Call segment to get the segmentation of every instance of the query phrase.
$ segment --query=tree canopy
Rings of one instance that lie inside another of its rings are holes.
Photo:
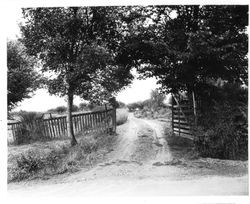
[[[73,133],[72,114],[71,116],[74,95],[78,95],[84,99],[99,102],[106,100],[114,93],[120,90],[125,86],[129,84],[132,78],[129,68],[116,62],[115,58],[117,50],[122,39],[121,31],[119,33],[119,22],[116,15],[119,15],[119,9],[111,7],[74,7],[62,8],[34,8],[23,9],[23,14],[26,20],[25,25],[21,26],[22,35],[22,41],[25,45],[29,54],[37,57],[43,63],[43,67],[42,71],[54,71],[55,77],[49,79],[47,84],[50,93],[68,97],[68,135],[72,137],[72,145],[76,144],[76,140]]]
[[[39,87],[40,76],[34,69],[35,64],[35,60],[31,57],[27,55],[25,47],[21,43],[17,41],[7,41],[7,66],[8,70],[7,79],[8,85],[7,83],[8,95],[8,110],[12,109],[20,102],[25,98],[29,98],[34,90]]]
[[[119,35],[115,15],[118,11],[109,7],[71,7],[69,8],[46,8],[26,9],[22,10],[27,20],[26,24],[21,27],[23,38],[22,40],[27,47],[29,54],[34,55],[43,61],[43,71],[52,70],[57,74],[57,77],[49,80],[48,87],[51,94],[66,95],[69,89],[74,94],[80,95],[83,99],[93,99],[98,89],[100,95],[100,91],[113,92],[117,91],[129,83],[132,77],[125,66],[121,67],[114,61],[115,52],[117,48],[119,40]],[[96,89],[97,85],[100,88]]]
[[[154,6],[142,8],[144,12],[143,16],[139,16],[133,22],[140,25],[136,31],[128,37],[126,42],[120,52],[119,60],[123,63],[128,63],[133,64],[144,77],[157,77],[158,81],[162,86],[162,89],[167,92],[175,92],[181,90],[193,89],[194,87],[204,83],[208,80],[220,78],[229,82],[235,82],[243,84],[248,84],[247,56],[248,48],[248,38],[246,32],[246,27],[248,24],[248,6],[209,6],[189,5],[187,6]],[[142,14],[141,10],[137,10],[138,13]]]

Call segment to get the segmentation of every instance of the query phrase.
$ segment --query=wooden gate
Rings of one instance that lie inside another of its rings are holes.
[[[66,116],[61,116],[47,119],[38,119],[28,124],[20,122],[8,123],[8,140],[11,140],[11,142],[15,142],[20,134],[25,134],[25,131],[32,131],[30,132],[37,131],[43,137],[54,139],[52,138],[60,138],[67,137],[67,129]],[[83,133],[83,134],[95,132],[116,132],[116,109],[107,109],[109,110],[94,112],[76,114],[72,115],[73,125],[73,129],[75,134]]]
[[[194,124],[194,112],[192,104],[188,98],[188,97],[181,96],[180,94],[172,94],[173,101],[172,102],[172,129],[174,134],[180,136],[187,137],[192,139],[193,137],[192,132],[192,128]]]

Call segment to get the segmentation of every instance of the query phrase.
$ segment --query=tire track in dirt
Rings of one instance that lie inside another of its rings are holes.
[[[127,125],[123,129],[118,131],[118,136],[116,148],[114,150],[110,155],[108,155],[109,159],[114,165],[115,161],[120,161],[124,163],[136,162],[140,164],[148,164],[157,161],[168,161],[172,158],[166,141],[164,137],[164,130],[163,125],[159,124],[159,122],[150,121],[150,120],[139,119],[135,118],[131,113],[129,116]]]
[[[131,113],[128,118],[128,122],[122,127],[117,130],[118,136],[114,150],[107,155],[105,161],[83,175],[84,180],[90,180],[98,178],[118,176],[139,177],[144,174],[152,171],[153,164],[158,163],[163,163],[168,161],[172,159],[171,155],[169,151],[167,143],[164,137],[164,130],[163,123],[156,122],[148,120],[140,119],[134,117]]]
[[[165,133],[163,125],[160,125],[159,122],[157,122],[150,120],[143,120],[153,131],[153,136],[155,140],[153,143],[157,146],[158,146],[157,154],[155,160],[155,162],[162,162],[160,163],[171,161],[173,158],[169,149],[168,143],[167,142],[165,138],[164,131]]]

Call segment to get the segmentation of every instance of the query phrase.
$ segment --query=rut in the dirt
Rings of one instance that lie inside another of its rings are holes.
[[[164,137],[164,130],[162,126],[158,124],[154,124],[153,122],[134,118],[133,115],[129,115],[129,120],[125,127],[118,133],[117,144],[115,150],[108,156],[108,160],[105,164],[101,164],[101,166],[105,166],[119,164],[119,166],[122,160],[124,164],[132,163],[145,164],[168,161],[172,158],[171,157],[170,152],[169,154],[167,143]]]

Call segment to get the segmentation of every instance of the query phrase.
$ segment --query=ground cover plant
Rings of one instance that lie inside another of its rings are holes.
[[[17,113],[18,122],[21,122],[21,124],[18,130],[13,130],[11,131],[16,131],[15,136],[14,144],[19,145],[19,144],[28,143],[35,141],[47,139],[43,134],[42,129],[43,128],[41,124],[39,122],[35,122],[36,120],[40,120],[42,117],[42,113],[34,112],[21,111]]]
[[[103,134],[90,134],[88,135],[80,135],[77,137],[79,142],[75,147],[70,147],[68,139],[51,141],[43,142],[37,142],[29,145],[13,146],[9,147],[8,152],[8,182],[13,182],[28,179],[40,178],[45,179],[49,178],[51,176],[66,173],[72,173],[85,168],[87,169],[93,167],[97,163],[103,160],[106,153],[112,151],[112,145],[116,138],[114,134],[113,135]]]
[[[247,97],[248,89],[243,88],[236,84],[226,84],[221,87],[213,87],[213,89],[209,91],[210,97],[206,97],[206,93],[203,92],[203,96],[200,97],[205,97],[204,104],[202,105],[198,119],[198,126],[195,130],[195,135],[197,139],[195,141],[195,145],[197,150],[202,156],[207,157],[213,157],[223,159],[236,159],[247,160],[248,156],[248,119],[247,114],[248,106],[247,108],[248,95]]]

